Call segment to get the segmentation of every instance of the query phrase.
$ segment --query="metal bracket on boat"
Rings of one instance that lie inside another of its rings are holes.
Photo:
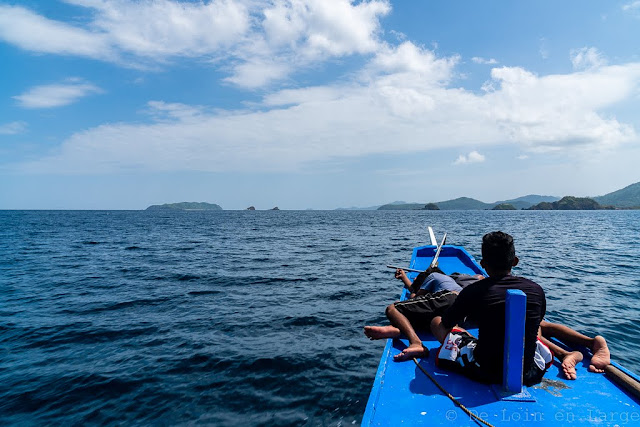
[[[529,393],[523,383],[524,340],[526,307],[526,295],[520,290],[514,290],[512,289],[507,291],[505,306],[505,334],[504,349],[503,372],[503,382],[502,386],[494,385],[492,388],[498,399],[505,401],[536,402],[534,397]]]
[[[520,392],[516,393],[505,391],[501,385],[492,385],[492,389],[498,400],[503,401],[533,402],[536,402],[536,399],[528,391],[525,385]]]

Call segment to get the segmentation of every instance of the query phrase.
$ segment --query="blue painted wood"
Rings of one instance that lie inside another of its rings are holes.
[[[523,291],[511,289],[507,291],[505,307],[505,334],[504,349],[503,372],[503,387],[506,392],[517,393],[521,393],[523,386],[524,335],[525,327],[526,305],[526,296]]]

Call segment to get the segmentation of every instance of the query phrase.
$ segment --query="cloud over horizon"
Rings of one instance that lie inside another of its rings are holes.
[[[116,123],[107,124],[76,133],[66,140],[56,152],[37,161],[21,165],[19,169],[32,172],[102,173],[133,168],[156,171],[194,170],[218,172],[239,171],[292,171],[333,159],[383,154],[427,152],[435,149],[515,145],[525,152],[578,152],[610,150],[621,144],[638,140],[634,128],[600,112],[634,95],[640,83],[640,63],[606,67],[562,75],[538,76],[519,67],[502,67],[492,69],[492,89],[481,95],[463,89],[447,87],[448,77],[455,72],[456,58],[438,58],[431,52],[404,43],[395,49],[387,50],[371,60],[360,80],[298,89],[286,89],[265,95],[262,103],[255,108],[211,112],[196,106],[153,101],[146,106],[154,122],[143,124]],[[458,164],[481,161],[482,156],[476,151],[459,159]]]
[[[216,77],[244,89],[261,89],[261,99],[232,109],[172,102],[161,95],[140,102],[144,115],[128,122],[116,122],[74,131],[41,159],[21,164],[18,169],[34,172],[95,173],[135,169],[157,171],[195,170],[215,172],[301,170],[307,166],[337,159],[385,154],[420,153],[446,148],[471,153],[456,160],[457,164],[479,162],[487,146],[514,146],[524,153],[602,152],[639,139],[633,126],[617,119],[610,110],[634,96],[640,86],[640,62],[608,66],[604,54],[595,47],[581,47],[569,51],[573,72],[540,75],[520,66],[496,66],[497,59],[474,56],[464,58],[455,52],[445,56],[405,37],[395,37],[395,43],[385,40],[380,20],[392,11],[389,1],[309,0],[214,0],[210,2],[63,0],[85,15],[68,23],[51,19],[23,6],[0,5],[0,39],[28,51],[60,55],[73,55],[123,66],[140,65],[168,66],[178,58],[190,58],[225,75]],[[35,86],[13,97],[25,110],[67,106],[91,94],[104,93],[97,85],[78,79],[69,79],[59,83]],[[294,81],[294,73],[346,57],[357,57],[359,65],[323,84]],[[458,86],[466,77],[462,69],[467,62],[494,66],[480,91]]]

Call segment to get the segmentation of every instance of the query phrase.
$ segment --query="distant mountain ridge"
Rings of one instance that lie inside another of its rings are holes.
[[[377,206],[363,207],[354,207],[344,208],[342,207],[334,209],[336,210],[377,210],[382,206],[380,205],[375,205]],[[387,204],[388,205],[403,205],[407,204],[407,202],[401,201],[397,201]]]
[[[493,209],[495,206],[508,204],[518,209],[525,209],[541,202],[556,202],[561,197],[537,195],[526,195],[514,199],[499,201],[492,203],[487,203],[468,197],[462,197],[450,200],[433,203],[441,210],[484,210]],[[391,204],[383,205],[378,209],[383,210],[422,210],[428,203],[415,203],[397,204]]]
[[[609,205],[621,208],[640,208],[640,182],[629,185],[621,189],[602,196],[593,197],[594,200],[602,205]]]
[[[528,209],[534,206],[542,204],[544,208],[552,209],[551,206],[555,206],[555,209],[571,209],[567,206],[581,206],[581,209],[585,209],[588,204],[581,198],[577,198],[572,196],[563,203],[558,203],[562,198],[554,196],[532,195],[526,195],[514,199],[497,201],[493,203],[487,203],[468,197],[463,197],[434,203],[440,210],[485,210],[492,209],[499,205],[510,205],[518,209]],[[629,185],[619,190],[600,196],[590,198],[599,204],[603,208],[611,207],[620,208],[633,208],[640,209],[640,182]],[[423,210],[429,202],[424,203],[388,204],[380,206],[378,210]],[[571,199],[571,203],[567,201]]]

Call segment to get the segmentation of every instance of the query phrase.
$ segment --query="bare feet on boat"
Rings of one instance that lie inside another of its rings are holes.
[[[572,351],[563,358],[562,362],[561,367],[565,377],[570,380],[574,380],[577,378],[576,367],[577,363],[583,360],[583,356],[581,352],[577,351]]]
[[[595,336],[594,341],[592,348],[593,355],[590,362],[589,371],[593,372],[600,373],[604,372],[604,368],[610,364],[610,353],[605,340],[602,336]]]
[[[400,353],[394,356],[394,361],[399,362],[410,360],[414,358],[419,358],[428,357],[429,353],[428,349],[421,344],[412,344],[406,348]]]
[[[390,326],[364,326],[364,333],[369,339],[373,340],[389,338],[396,338],[402,334],[399,329],[393,326],[389,325]]]

